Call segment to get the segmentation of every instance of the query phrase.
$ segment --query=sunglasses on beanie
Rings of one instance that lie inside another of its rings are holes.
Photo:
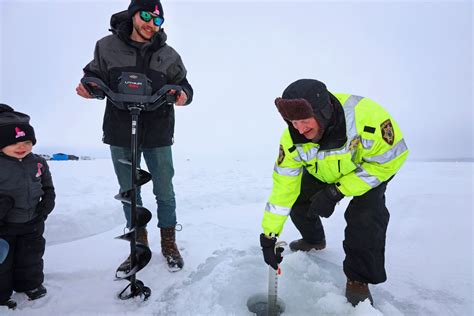
[[[148,22],[153,19],[153,21],[154,25],[160,27],[164,22],[164,18],[159,16],[155,16],[150,13],[151,12],[144,11],[140,11],[139,15],[142,21],[147,22]]]

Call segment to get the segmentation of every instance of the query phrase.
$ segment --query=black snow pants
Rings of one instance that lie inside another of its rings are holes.
[[[360,196],[353,197],[344,214],[347,225],[345,229],[345,238],[343,245],[346,257],[343,263],[343,270],[348,279],[373,284],[381,283],[386,280],[385,263],[384,259],[386,232],[390,216],[385,204],[385,192],[388,180]],[[309,243],[315,244],[325,240],[324,229],[320,217],[309,213],[310,199],[315,193],[324,188],[327,184],[321,182],[304,170],[302,178],[300,195],[292,207],[290,215],[293,222],[301,234],[303,239]]]
[[[43,256],[45,249],[45,239],[43,238],[44,228],[44,220],[41,218],[25,224],[13,224],[9,223],[0,227],[0,237],[7,241],[10,249],[7,257],[4,262],[0,265],[0,302],[4,302],[9,299],[14,291],[19,292],[24,292],[36,288],[42,284],[44,280],[43,267]]]

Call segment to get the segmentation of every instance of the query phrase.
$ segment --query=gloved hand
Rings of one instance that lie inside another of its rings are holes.
[[[53,210],[54,206],[55,205],[54,200],[47,200],[43,199],[37,204],[36,208],[36,212],[41,216],[42,216],[45,221],[51,212]]]
[[[319,216],[327,218],[333,214],[336,205],[344,196],[339,190],[335,184],[331,184],[314,194],[311,198],[310,212]]]
[[[277,247],[275,250],[275,246],[277,239],[274,237],[267,237],[263,232],[260,236],[260,243],[261,245],[264,258],[264,261],[274,269],[277,270],[278,268],[278,264],[282,262],[282,253],[285,249],[282,247]]]

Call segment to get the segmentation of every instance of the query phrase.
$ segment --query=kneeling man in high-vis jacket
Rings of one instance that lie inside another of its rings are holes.
[[[281,137],[278,157],[274,167],[272,192],[265,209],[262,224],[264,232],[260,237],[265,262],[276,269],[281,261],[281,248],[274,246],[289,214],[303,238],[289,244],[291,251],[323,250],[326,246],[325,233],[320,217],[330,218],[337,203],[345,197],[352,198],[344,214],[347,223],[343,245],[345,253],[343,269],[347,278],[346,289],[346,298],[354,306],[368,298],[374,304],[368,285],[386,282],[384,261],[386,231],[390,215],[385,204],[385,193],[387,185],[406,160],[408,149],[402,134],[397,124],[387,111],[371,99],[351,94],[331,94],[323,82],[310,79],[301,79],[289,85],[284,91],[282,97],[275,100],[276,107],[288,125]]]

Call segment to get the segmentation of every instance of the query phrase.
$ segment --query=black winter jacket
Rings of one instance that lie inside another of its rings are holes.
[[[178,53],[171,47],[166,44],[167,37],[163,29],[156,33],[148,43],[138,43],[131,40],[130,35],[132,31],[132,22],[126,10],[113,15],[111,19],[111,30],[113,34],[100,39],[95,46],[94,58],[84,69],[84,75],[98,77],[114,91],[118,92],[119,78],[123,72],[133,72],[145,74],[152,82],[152,89],[154,93],[166,84],[174,84],[182,86],[188,97],[187,105],[192,101],[193,90],[186,77],[186,69]],[[164,105],[154,112],[141,112],[139,120],[138,145],[142,148],[151,148],[171,145],[173,141],[174,129],[174,105]],[[124,147],[130,147],[131,135],[131,120],[129,112],[115,108],[108,99],[103,122],[103,141],[107,144]]]
[[[35,154],[31,153],[21,160],[0,153],[0,196],[9,196],[13,198],[14,204],[12,208],[6,209],[0,209],[0,221],[6,224],[11,223],[27,223],[41,216],[45,217],[53,210],[55,203],[55,192],[49,167],[45,159]]]

